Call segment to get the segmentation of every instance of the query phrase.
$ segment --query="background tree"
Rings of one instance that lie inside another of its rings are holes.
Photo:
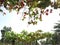
[[[12,45],[15,45],[15,41],[17,38],[17,34],[12,31],[8,32],[6,32],[5,35],[5,42],[8,43],[12,43]]]
[[[53,34],[49,32],[45,32],[47,33],[44,33],[44,35],[46,39],[46,44],[50,44],[48,43],[52,44],[52,40],[51,42]]]
[[[60,20],[58,24],[57,22],[55,26],[54,25],[55,32],[54,30],[54,34],[52,38],[54,44],[57,45],[55,44],[60,44],[59,41],[60,43]]]
[[[38,45],[38,42],[37,41],[42,39],[46,39],[44,38],[49,39],[45,41],[51,42],[49,40],[51,39],[51,35],[53,34],[46,32],[47,33],[42,33],[42,30],[36,30],[38,31],[28,33],[27,31],[23,30],[22,32],[18,34],[13,32],[14,31],[9,31],[5,32],[5,38],[4,36],[5,42],[9,44],[10,43],[12,43],[12,45],[19,45],[17,44],[26,45]]]
[[[35,37],[36,45],[38,45],[37,41],[43,39],[42,34],[42,30],[37,30],[35,33]]]
[[[6,32],[11,31],[12,28],[11,27],[7,27],[5,25],[1,31],[2,35],[2,39],[0,40],[4,41],[5,35]]]

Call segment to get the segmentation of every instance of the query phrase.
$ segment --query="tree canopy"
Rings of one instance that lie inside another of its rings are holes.
[[[52,0],[0,0],[0,7],[5,6],[4,7],[5,9],[11,12],[12,10],[16,10],[18,15],[20,9],[25,8],[23,7],[27,6],[29,11],[28,12],[24,11],[26,12],[23,12],[23,19],[21,20],[24,20],[28,14],[29,18],[28,24],[34,24],[32,25],[37,24],[37,21],[35,20],[40,19],[38,20],[42,21],[42,15],[46,14],[47,16],[49,11],[49,10],[48,8],[45,12],[46,7],[50,6],[56,8],[58,7],[56,6],[58,6],[56,2],[54,3],[50,1]],[[4,11],[0,8],[0,11],[2,12]],[[50,13],[52,13],[52,9],[51,8]],[[6,14],[5,11],[4,14]]]
[[[47,32],[46,33],[42,33],[41,30],[38,30],[34,32],[30,32],[29,34],[27,31],[23,30],[20,34],[17,34],[11,31],[10,32],[7,32],[5,33],[5,38],[4,39],[5,39],[5,41],[7,41],[7,42],[12,42],[12,45],[14,45],[12,41],[14,41],[14,43],[18,41],[18,42],[23,42],[24,43],[24,45],[26,45],[28,43],[28,44],[35,42],[37,43],[38,40],[40,40],[40,39],[49,38],[50,39],[52,34]],[[24,42],[25,42],[25,43]],[[36,45],[37,45],[37,44]]]

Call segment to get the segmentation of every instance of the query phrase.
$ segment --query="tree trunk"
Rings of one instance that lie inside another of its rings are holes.
[[[12,45],[15,45],[15,40],[12,40]]]
[[[37,39],[36,41],[36,45],[37,45]]]

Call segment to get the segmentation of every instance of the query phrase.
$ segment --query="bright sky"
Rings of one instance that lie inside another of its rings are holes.
[[[7,12],[7,14],[4,17],[3,14],[0,12],[0,31],[4,26],[7,26],[7,27],[12,27],[12,30],[18,33],[21,32],[22,30],[27,30],[29,32],[35,31],[39,29],[43,30],[44,32],[47,32],[53,30],[53,28],[56,22],[58,22],[60,20],[60,16],[59,17],[60,9],[57,9],[57,10],[53,10],[53,13],[49,14],[48,16],[44,15],[42,17],[43,18],[43,21],[38,21],[38,24],[37,25],[32,25],[33,24],[29,25],[27,24],[27,21],[28,19],[25,20],[25,21],[23,21],[21,20],[22,13],[21,12],[23,12],[23,9],[19,12],[18,16],[15,11],[13,11],[10,13],[9,12],[3,8],[4,12]],[[51,7],[49,7],[49,10]],[[1,34],[1,33],[0,33]],[[1,36],[1,35],[0,36]]]

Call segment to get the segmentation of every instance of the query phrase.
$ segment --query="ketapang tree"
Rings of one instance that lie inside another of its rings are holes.
[[[5,6],[4,7],[5,9],[11,12],[12,10],[16,10],[17,12],[17,14],[19,14],[19,10],[25,7],[26,5],[28,8],[28,12],[25,11],[23,14],[23,19],[22,20],[26,19],[27,14],[29,17],[28,25],[29,24],[34,24],[32,25],[37,24],[37,20],[36,22],[37,19],[41,21],[42,21],[42,15],[44,15],[44,14],[48,16],[50,12],[51,14],[53,10],[53,9],[49,9],[51,10],[45,8],[49,6],[54,7],[54,10],[55,8],[56,9],[58,5],[57,5],[56,1],[55,3],[51,2],[51,0],[0,0],[0,7]],[[0,12],[2,12],[5,14],[7,13],[3,12],[3,10],[0,8]],[[46,9],[46,10],[45,11],[45,9]],[[48,14],[48,12],[49,12],[49,13]]]

